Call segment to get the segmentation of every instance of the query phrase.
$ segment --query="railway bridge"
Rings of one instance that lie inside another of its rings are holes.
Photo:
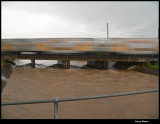
[[[159,61],[158,57],[160,57],[156,54],[147,55],[145,54],[121,54],[117,52],[118,53],[101,52],[102,53],[97,52],[77,53],[60,53],[48,54],[44,53],[24,52],[16,52],[18,53],[6,52],[8,53],[3,53],[2,56],[6,56],[10,58],[21,59],[30,59],[32,64],[33,69],[35,66],[35,60],[58,60],[58,63],[56,64],[62,64],[64,68],[69,69],[70,67],[70,62],[71,60],[78,61],[87,61],[87,65],[100,69],[108,69],[108,63],[109,61],[118,62],[145,62],[149,64],[151,62],[157,62]]]
[[[130,62],[145,62],[149,63],[152,61],[156,62],[159,61],[158,45],[159,43],[157,38],[143,38],[139,39],[135,38],[112,38],[108,39],[100,38],[36,38],[32,39],[2,39],[2,50],[1,54],[3,58],[7,56],[7,57],[12,57],[18,59],[30,59],[32,63],[32,66],[34,69],[35,65],[35,60],[58,60],[58,64],[62,64],[64,68],[70,69],[70,62],[71,60],[78,61],[87,61],[87,65],[97,68],[102,69],[108,69],[108,62],[110,61],[119,62],[117,61]]]

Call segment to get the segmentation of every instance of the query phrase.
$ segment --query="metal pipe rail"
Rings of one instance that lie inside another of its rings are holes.
[[[54,99],[38,100],[27,101],[11,102],[7,102],[1,103],[2,106],[15,105],[31,104],[44,103],[48,103],[53,102],[54,104],[54,119],[58,119],[58,102],[62,102],[73,101],[80,100],[95,99],[103,98],[114,97],[120,96],[133,95],[137,94],[150,93],[157,92],[160,90],[156,89],[152,89],[154,90],[148,90],[138,91],[132,92],[122,93],[118,93],[105,95],[89,96],[82,97],[68,98],[61,98],[55,97]]]

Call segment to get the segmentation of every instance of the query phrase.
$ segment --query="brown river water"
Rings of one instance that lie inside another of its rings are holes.
[[[115,70],[111,69],[109,70],[87,69],[80,69],[74,68],[70,69],[36,68],[24,68],[16,67],[12,73],[2,93],[2,102],[21,101],[33,100],[52,99],[55,97],[63,98],[80,97],[87,96],[102,95],[116,93],[128,92],[146,90],[154,89],[158,89],[159,85],[159,77],[154,75],[146,74],[134,71],[124,70]],[[153,93],[149,93],[133,95],[126,96],[112,97],[108,98],[77,101],[61,102],[59,104],[59,108],[58,115],[59,119],[142,119],[159,118],[158,91]],[[1,115],[2,119],[54,119],[54,103],[42,103],[40,104],[14,105],[15,106],[2,106]],[[87,63],[85,62],[72,62],[70,63],[80,66]],[[46,65],[51,64],[46,61]]]

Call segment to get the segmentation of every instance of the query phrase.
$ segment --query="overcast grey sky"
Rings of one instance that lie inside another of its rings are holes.
[[[102,1],[100,2],[96,1],[92,2],[74,2],[72,1],[68,2],[59,2],[2,2],[2,38],[39,38],[43,37],[44,38],[49,37],[47,38],[62,37],[94,37],[103,38],[107,37],[106,26],[108,21],[109,27],[109,37],[152,37],[157,38],[158,34],[159,20],[159,7],[158,2],[113,2]]]

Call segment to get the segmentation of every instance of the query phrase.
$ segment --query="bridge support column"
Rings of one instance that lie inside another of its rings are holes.
[[[89,66],[94,67],[98,69],[104,69],[108,70],[109,66],[109,65],[108,61],[88,61],[87,64]]]
[[[146,61],[147,64],[150,64],[150,60],[148,58]]]
[[[93,67],[95,66],[96,61],[87,61],[87,65]]]
[[[63,61],[64,68],[69,69],[70,69],[70,60],[65,60],[67,61]]]
[[[57,64],[62,64],[62,60],[57,60]]]
[[[58,63],[56,64],[62,64],[63,67],[67,69],[70,69],[70,60],[58,60]]]
[[[35,59],[33,58],[31,59],[32,67],[33,68],[35,68]]]

